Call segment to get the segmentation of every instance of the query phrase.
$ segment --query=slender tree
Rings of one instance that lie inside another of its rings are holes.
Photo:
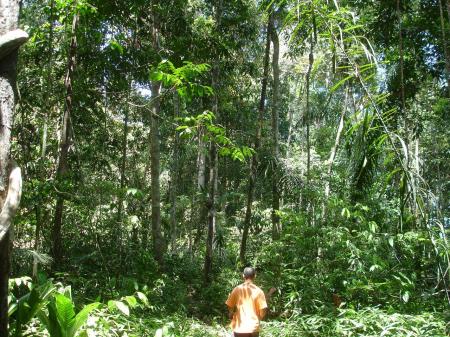
[[[62,122],[59,149],[58,163],[56,175],[58,183],[61,183],[66,177],[69,169],[68,162],[69,149],[72,141],[72,130],[73,98],[73,88],[74,72],[76,65],[77,42],[77,38],[76,34],[78,25],[79,17],[77,6],[77,0],[73,1],[73,11],[74,11],[72,23],[70,44],[69,49],[66,75],[65,80],[65,87],[66,91],[64,112],[62,118]],[[59,266],[62,261],[63,253],[61,232],[62,228],[64,204],[65,197],[62,191],[58,191],[56,203],[54,219],[52,231],[52,255],[56,266]]]
[[[204,268],[204,279],[206,284],[210,283],[212,275],[213,261],[213,248],[216,219],[216,199],[218,176],[218,156],[216,143],[213,141],[210,142],[209,157],[209,188],[207,202],[208,215],[207,216],[207,227],[206,246]],[[212,110],[218,120],[219,118],[219,75],[220,77],[219,61],[217,57],[214,61],[212,72],[212,87],[214,91]],[[215,11],[216,31],[219,32],[222,12],[222,0],[215,0]]]
[[[246,211],[244,221],[243,230],[240,248],[240,260],[241,264],[245,264],[245,259],[247,242],[252,215],[252,206],[254,198],[256,178],[258,167],[258,162],[257,153],[261,145],[262,129],[263,125],[266,99],[269,70],[270,48],[271,38],[272,18],[269,18],[266,30],[265,50],[263,64],[263,76],[261,80],[261,90],[258,108],[258,120],[254,144],[254,149],[256,153],[253,156],[250,162],[249,171],[248,185],[246,207]]]
[[[280,232],[280,218],[278,213],[280,209],[279,172],[279,161],[280,157],[279,138],[279,103],[280,99],[279,94],[280,79],[279,56],[280,49],[279,46],[279,39],[277,29],[275,26],[275,22],[274,15],[270,15],[270,24],[271,26],[270,31],[273,48],[272,65],[273,76],[272,97],[272,151],[273,163],[272,186],[272,238],[275,240],[279,238]]]
[[[161,83],[158,81],[151,81],[151,88],[152,106],[150,119],[151,123],[150,139],[151,177],[151,200],[152,218],[151,222],[152,226],[152,239],[154,256],[160,267],[164,266],[163,256],[166,250],[165,243],[162,233],[161,226],[161,213],[160,190],[160,141],[159,122],[161,107],[160,97]],[[159,41],[159,21],[156,13],[153,13],[152,32],[152,46],[157,52],[160,48]]]

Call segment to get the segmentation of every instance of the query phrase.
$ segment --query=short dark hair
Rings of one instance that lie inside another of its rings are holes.
[[[255,269],[252,267],[245,267],[243,273],[245,279],[253,279],[255,277],[256,273]]]

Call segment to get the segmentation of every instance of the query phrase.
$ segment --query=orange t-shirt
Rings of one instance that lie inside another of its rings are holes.
[[[259,323],[261,316],[261,311],[267,307],[266,299],[263,291],[251,282],[247,281],[233,289],[225,303],[228,307],[237,309],[234,313],[231,324],[233,331],[239,333],[251,333],[259,331]]]

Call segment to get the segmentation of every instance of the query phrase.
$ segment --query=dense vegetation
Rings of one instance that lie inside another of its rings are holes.
[[[15,336],[227,336],[224,302],[230,290],[239,283],[242,266],[253,265],[258,271],[256,283],[265,290],[276,286],[268,319],[263,324],[263,336],[448,336],[450,332],[450,210],[449,206],[450,186],[450,4],[449,0],[368,1],[354,0],[120,0],[23,0],[18,25],[30,35],[17,58],[17,83],[13,78],[15,57],[5,56],[0,42],[0,91],[2,101],[0,133],[0,206],[5,203],[10,161],[21,168],[23,183],[21,203],[7,236],[3,236],[3,211],[0,220],[0,314],[0,336],[5,335],[6,299],[1,291],[9,271],[9,334]],[[5,81],[16,91],[15,114],[8,116],[4,107],[11,102],[3,88]],[[9,0],[0,6],[3,14],[17,0]],[[0,36],[12,28],[1,27]]]

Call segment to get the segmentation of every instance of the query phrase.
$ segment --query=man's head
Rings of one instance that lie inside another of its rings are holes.
[[[243,276],[245,280],[253,280],[255,277],[256,276],[256,272],[254,268],[250,267],[246,267],[243,272]]]

